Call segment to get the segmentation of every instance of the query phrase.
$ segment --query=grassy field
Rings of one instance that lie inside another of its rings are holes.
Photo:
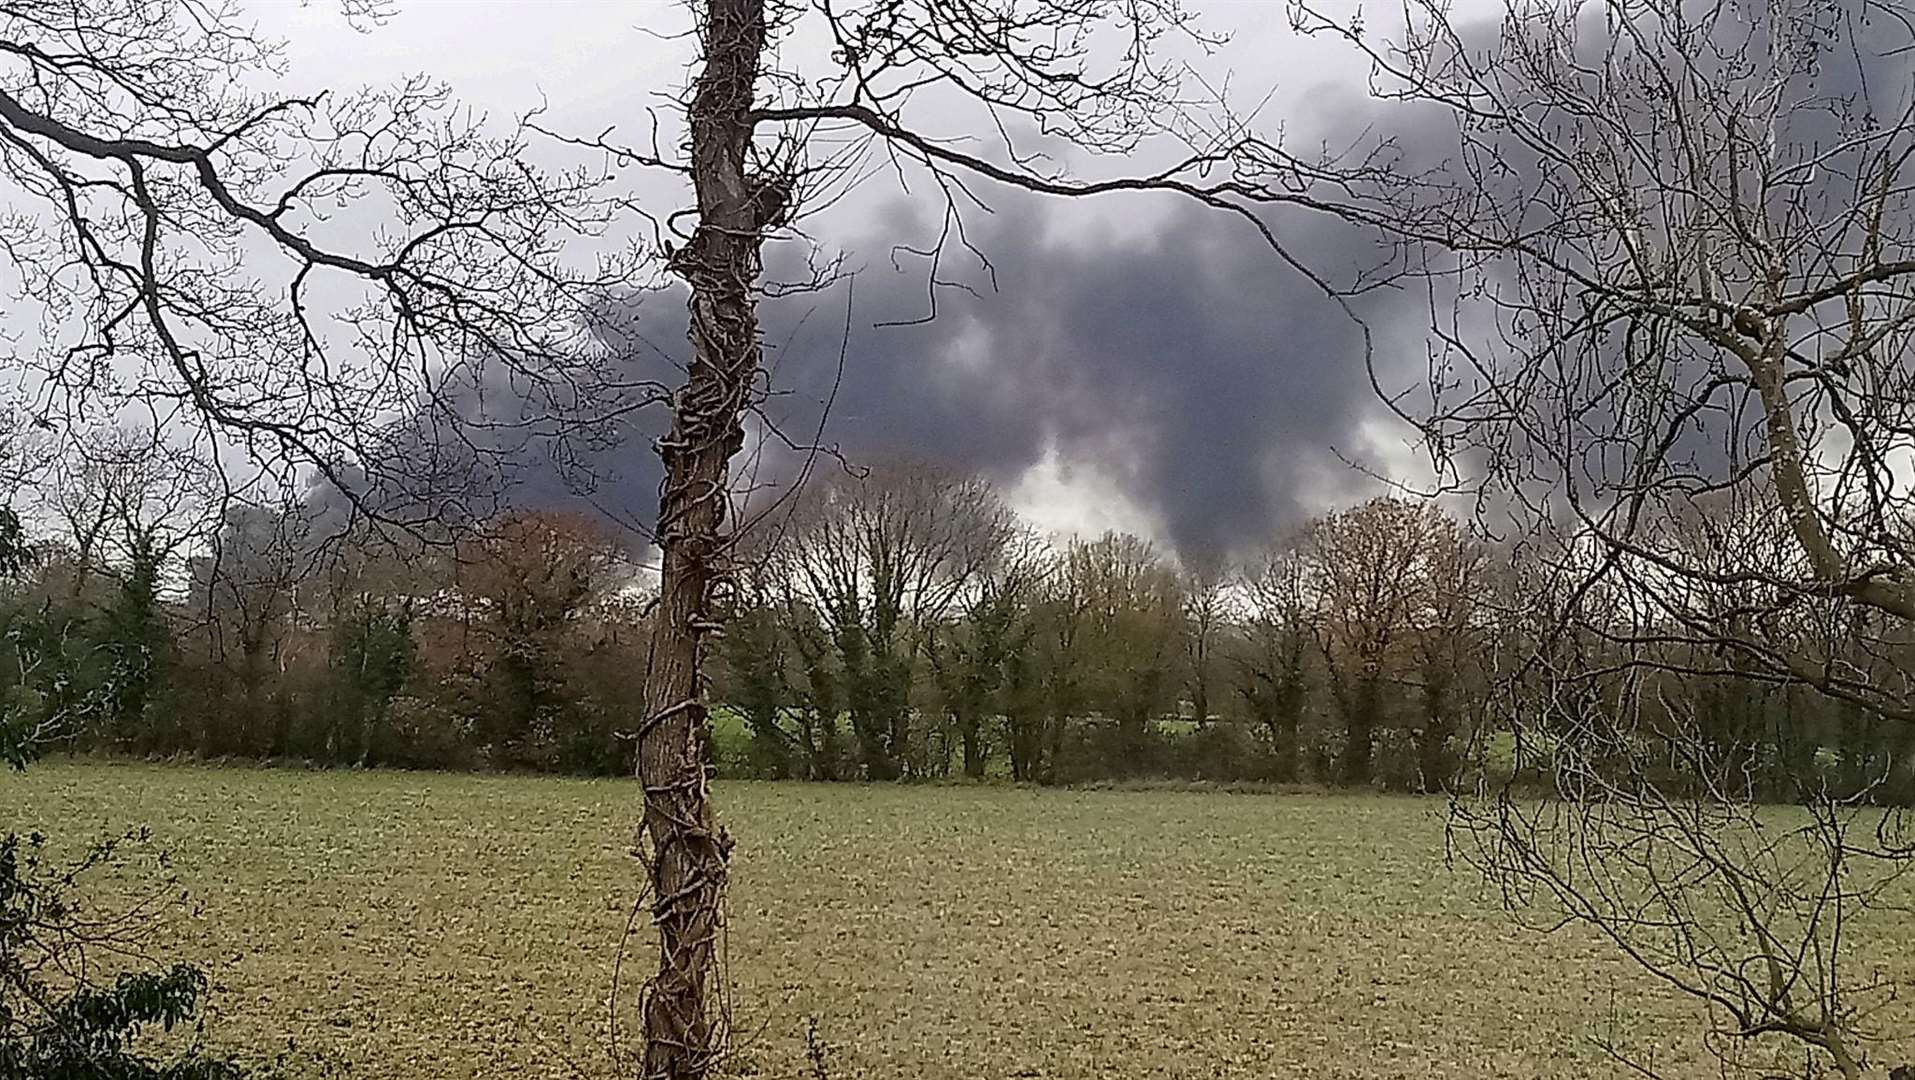
[[[1402,798],[740,784],[720,786],[721,810],[738,837],[729,957],[743,1039],[735,1070],[763,1076],[802,1076],[806,1022],[815,1016],[835,1075],[850,1077],[1555,1077],[1623,1075],[1591,1046],[1590,1035],[1610,1032],[1648,1049],[1675,1075],[1711,1075],[1687,1012],[1585,936],[1520,932],[1442,866],[1440,803]],[[638,792],[626,782],[380,773],[363,774],[51,762],[0,782],[4,828],[44,827],[69,840],[151,822],[196,904],[167,931],[215,973],[212,1038],[265,1055],[293,1040],[306,1060],[377,1078],[616,1076],[606,999],[637,876],[625,849]],[[627,971],[647,966],[641,934]]]

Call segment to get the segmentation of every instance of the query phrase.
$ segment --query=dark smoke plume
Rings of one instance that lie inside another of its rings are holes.
[[[852,462],[900,454],[970,469],[1009,484],[1053,448],[1065,462],[1090,463],[1119,480],[1132,500],[1160,517],[1179,551],[1189,554],[1235,551],[1256,544],[1303,515],[1310,482],[1341,467],[1332,448],[1360,452],[1359,424],[1381,412],[1365,373],[1360,329],[1309,282],[1283,265],[1246,224],[1196,206],[1176,208],[1141,242],[1093,232],[1048,233],[1045,202],[1018,199],[970,226],[970,239],[992,262],[995,278],[981,269],[936,292],[936,319],[912,325],[874,325],[922,317],[928,311],[927,269],[915,259],[894,264],[883,252],[933,230],[901,205],[880,216],[886,229],[852,248],[869,260],[853,277],[825,292],[771,300],[764,306],[765,355],[775,397],[767,410],[796,442],[810,441],[828,399],[823,438]],[[609,336],[662,379],[685,352],[683,297],[670,292],[646,296],[608,318]],[[1347,274],[1379,258],[1374,244],[1333,220],[1295,216],[1278,223],[1287,246],[1327,274]],[[1388,296],[1363,305],[1375,329],[1421,322],[1420,308]],[[655,463],[622,453],[616,489],[648,492],[656,480]],[[853,299],[841,373],[848,288]],[[1379,348],[1402,345],[1389,333],[1378,333]],[[947,251],[945,276],[964,254]]]

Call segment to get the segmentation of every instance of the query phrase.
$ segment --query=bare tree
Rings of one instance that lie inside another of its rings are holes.
[[[1317,621],[1320,650],[1326,661],[1336,706],[1344,721],[1345,739],[1339,766],[1343,782],[1355,784],[1370,782],[1375,738],[1385,723],[1390,700],[1386,691],[1408,668],[1406,652],[1427,594],[1426,566],[1431,534],[1441,527],[1441,514],[1432,505],[1381,496],[1350,509],[1328,515],[1312,525],[1304,551],[1311,593],[1321,608]]]
[[[205,523],[205,512],[217,494],[207,462],[168,442],[162,433],[150,428],[117,427],[77,431],[58,448],[36,487],[38,510],[56,523],[63,542],[72,546],[76,570],[70,583],[75,597],[85,592],[91,575],[108,571],[115,560],[129,554],[125,549],[138,535],[156,543],[164,533],[168,548],[187,542]]]
[[[1915,386],[1906,360],[1915,321],[1915,111],[1907,60],[1915,16],[1908,4],[1804,0],[1696,5],[1667,0],[1568,7],[1519,0],[1478,21],[1424,0],[1406,5],[1404,28],[1379,36],[1359,20],[1304,0],[1291,8],[1303,29],[1341,38],[1372,62],[1377,96],[1410,107],[1424,127],[1447,114],[1456,136],[1432,167],[1365,193],[1433,303],[1428,408],[1391,398],[1424,433],[1437,465],[1513,537],[1534,582],[1531,654],[1509,670],[1506,724],[1548,745],[1522,772],[1558,797],[1537,806],[1498,788],[1462,806],[1461,831],[1518,908],[1589,925],[1710,1012],[1709,1040],[1728,1065],[1773,1074],[1762,1048],[1805,1056],[1790,1069],[1858,1076],[1866,1066],[1862,926],[1909,855],[1897,817],[1859,805],[1883,792],[1864,780],[1850,799],[1806,775],[1800,812],[1762,811],[1749,746],[1749,694],[1764,687],[1811,691],[1863,720],[1914,721],[1897,655],[1915,617],[1907,455],[1915,429]]]
[[[1293,9],[1305,29],[1345,37],[1375,64],[1379,95],[1456,118],[1455,163],[1374,191],[1376,219],[1392,225],[1433,296],[1432,408],[1412,415],[1442,465],[1528,529],[1552,528],[1600,553],[1586,576],[1669,574],[1692,583],[1743,579],[1776,587],[1776,607],[1754,621],[1788,620],[1789,607],[1832,596],[1905,621],[1915,617],[1906,540],[1910,488],[1893,463],[1909,444],[1915,396],[1903,358],[1915,303],[1915,211],[1907,182],[1915,135],[1903,48],[1915,19],[1900,3],[1869,4],[1870,20],[1831,0],[1689,8],[1656,0],[1577,17],[1544,4],[1514,3],[1503,24],[1462,22],[1437,4],[1410,4],[1408,34],[1391,44],[1305,4]],[[1785,567],[1704,566],[1661,522],[1762,504],[1776,507],[1800,556]],[[1908,715],[1901,686],[1880,687],[1840,663],[1826,666],[1715,622],[1670,628],[1769,670],[1883,711]]]
[[[1081,649],[1084,702],[1115,724],[1115,743],[1107,747],[1122,771],[1136,773],[1147,766],[1150,736],[1164,709],[1174,701],[1184,600],[1176,574],[1149,542],[1131,534],[1108,533],[1094,540],[1073,542],[1065,555],[1065,573],[1071,576],[1083,604],[1083,622],[1076,645]]]
[[[1607,940],[1658,982],[1697,1003],[1707,1020],[1702,1046],[1732,1075],[1821,1075],[1830,1067],[1846,1080],[1864,1075],[1895,987],[1868,928],[1903,911],[1900,885],[1915,857],[1903,812],[1868,806],[1867,791],[1845,798],[1825,788],[1808,789],[1794,806],[1763,806],[1751,795],[1738,748],[1717,740],[1692,688],[1649,665],[1625,665],[1599,683],[1589,676],[1601,663],[1575,649],[1558,652],[1553,663],[1526,667],[1530,703],[1548,712],[1532,721],[1553,731],[1543,775],[1550,798],[1506,787],[1452,804],[1451,853],[1492,881],[1519,922],[1546,931],[1577,925]],[[1644,1075],[1660,1076],[1652,1053],[1613,1031],[1597,1040],[1606,1053]]]
[[[545,175],[523,161],[516,135],[497,136],[457,118],[444,90],[421,77],[387,90],[297,98],[241,89],[278,69],[279,45],[256,37],[232,0],[34,0],[0,6],[0,172],[17,199],[0,228],[0,247],[41,321],[41,346],[19,357],[35,375],[30,412],[40,422],[71,426],[136,408],[173,437],[198,437],[209,460],[243,451],[271,475],[314,469],[368,511],[423,522],[442,515],[443,504],[401,498],[427,469],[418,425],[472,434],[497,422],[531,437],[538,421],[475,415],[461,390],[516,378],[548,425],[656,396],[620,394],[582,317],[606,291],[634,278],[639,260],[616,257],[579,272],[560,253],[567,238],[601,232],[618,209],[590,173]],[[348,15],[371,17],[374,5],[348,2]]]
[[[681,171],[696,191],[695,228],[671,254],[671,267],[690,287],[692,353],[669,436],[659,444],[665,467],[656,532],[662,552],[662,585],[648,685],[641,757],[661,945],[660,973],[646,998],[647,1077],[702,1076],[723,1035],[711,1009],[709,976],[728,846],[710,810],[699,752],[706,720],[704,665],[732,552],[730,463],[763,399],[756,304],[761,296],[790,286],[760,281],[764,243],[885,166],[936,193],[945,210],[937,240],[914,251],[926,261],[927,317],[935,315],[939,292],[954,285],[943,264],[953,248],[990,263],[966,240],[965,213],[982,210],[981,183],[1067,198],[1118,192],[1168,192],[1236,216],[1312,282],[1319,281],[1286,253],[1258,208],[1280,204],[1317,208],[1314,183],[1371,174],[1370,162],[1330,166],[1251,138],[1225,110],[1195,109],[1168,45],[1180,41],[1199,51],[1211,44],[1180,0],[703,0],[694,6],[700,55],[686,108],[690,150],[682,162],[658,150],[615,145],[602,138],[569,142],[606,149],[616,160]],[[1050,164],[1062,149],[1125,157],[1156,136],[1176,148],[1161,169],[1080,179]],[[775,68],[771,41],[812,30],[832,44],[827,65]],[[968,110],[957,133],[923,114],[932,100]]]
[[[303,506],[289,501],[277,508],[236,503],[225,509],[207,550],[190,560],[187,614],[205,643],[206,658],[215,677],[208,716],[203,719],[201,751],[208,754],[257,753],[275,747],[275,733],[264,727],[268,716],[269,675],[280,668],[292,631],[300,621],[300,582],[311,572],[316,560],[312,523]]]
[[[1184,598],[1182,641],[1185,663],[1185,688],[1194,721],[1201,727],[1212,719],[1213,703],[1212,694],[1222,639],[1231,621],[1231,596],[1221,557],[1193,557],[1184,568],[1182,587]]]
[[[894,464],[859,474],[842,473],[816,479],[801,496],[779,554],[779,575],[794,595],[786,610],[814,614],[830,643],[831,658],[865,773],[876,780],[921,773],[928,767],[927,748],[914,743],[911,694],[927,639],[976,590],[989,587],[980,574],[1004,555],[1012,530],[1011,514],[994,490],[982,480],[914,464]]]
[[[1309,693],[1307,655],[1318,641],[1315,623],[1316,608],[1307,593],[1304,554],[1295,543],[1273,545],[1242,572],[1241,586],[1248,610],[1243,640],[1231,656],[1238,671],[1238,686],[1252,721],[1264,726],[1275,761],[1277,780],[1292,781],[1298,778],[1300,739]]]

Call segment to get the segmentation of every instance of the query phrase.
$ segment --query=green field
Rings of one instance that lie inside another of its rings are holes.
[[[1691,1014],[1586,936],[1521,932],[1442,866],[1441,803],[1407,798],[737,783],[720,785],[721,811],[738,837],[729,953],[741,1036],[735,1071],[764,1076],[804,1076],[804,1029],[815,1016],[834,1075],[849,1077],[1552,1077],[1624,1075],[1591,1046],[1592,1034],[1616,1034],[1647,1050],[1673,1075],[1711,1075]],[[388,773],[359,774],[51,761],[0,781],[5,828],[44,827],[68,841],[151,822],[196,905],[167,930],[215,975],[211,1038],[264,1055],[295,1041],[301,1062],[348,1066],[354,1078],[564,1077],[630,1075],[613,1061],[606,999],[638,875],[625,850],[638,792],[627,782]],[[642,934],[627,971],[647,966]]]

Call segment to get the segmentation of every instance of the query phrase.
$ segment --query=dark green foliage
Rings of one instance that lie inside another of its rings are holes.
[[[21,580],[36,565],[31,551],[5,549],[21,543],[12,513],[4,513],[0,530],[0,568],[6,569],[7,593],[0,607],[0,650],[5,682],[0,694],[0,756],[18,768],[25,764],[27,742],[92,742],[124,748],[155,745],[167,739],[155,710],[165,687],[174,641],[158,591],[164,558],[152,534],[135,532],[128,538],[126,563],[114,576],[90,575],[77,565],[58,563],[39,583]]]
[[[1046,715],[1042,672],[1036,658],[1035,639],[1014,650],[1005,658],[1001,699],[1007,754],[1012,777],[1020,781],[1034,781],[1039,778],[1043,761]],[[1035,620],[1031,620],[1034,637],[1036,629]]]
[[[730,703],[744,717],[751,734],[749,767],[752,774],[778,780],[793,775],[793,741],[779,721],[791,694],[787,686],[788,645],[773,613],[761,605],[741,613],[733,619],[721,644],[724,673],[728,682]]]
[[[31,674],[36,669],[41,635],[40,628],[11,593],[18,580],[33,564],[33,554],[15,512],[9,507],[0,507],[0,578],[9,593],[5,607],[0,609],[0,672],[5,674],[0,679],[0,763],[15,770],[23,769],[35,755],[47,731]]]
[[[58,869],[47,866],[43,837],[6,834],[0,838],[0,1077],[46,1080],[237,1080],[242,1072],[230,1062],[205,1056],[195,1044],[162,1056],[142,1048],[141,1037],[146,1030],[195,1026],[206,985],[205,975],[191,965],[177,964],[157,970],[121,972],[105,984],[73,976],[89,969],[80,959],[99,934],[117,934],[124,949],[125,919],[105,920],[84,909],[74,896],[75,884],[90,872],[115,862],[122,841],[146,839],[142,832],[96,845],[74,866]]]
[[[1028,674],[1013,670],[1012,657],[1028,649],[1037,631],[1024,605],[1026,582],[1009,573],[982,581],[961,617],[944,626],[934,625],[927,630],[925,648],[936,693],[962,749],[964,775],[977,780],[985,775],[990,746],[986,719],[997,712],[1011,713],[1007,682],[1020,679],[1020,690],[1028,686]]]
[[[839,723],[844,700],[842,683],[825,627],[810,609],[800,605],[789,615],[788,632],[796,669],[789,714],[796,731],[805,776],[812,779],[836,779],[850,774],[847,750],[841,744]]]
[[[342,615],[333,627],[332,664],[336,690],[336,720],[326,748],[330,756],[364,765],[380,763],[393,751],[389,717],[393,700],[403,691],[418,665],[418,650],[410,604],[402,602],[391,604],[367,600]]]
[[[164,684],[170,661],[172,641],[158,593],[163,558],[152,534],[136,534],[129,545],[128,561],[106,610],[98,618],[94,633],[98,654],[111,669],[105,672],[104,718],[109,739],[127,748],[150,740],[149,711]]]
[[[1239,689],[1248,718],[1264,731],[1271,756],[1273,779],[1286,782],[1298,779],[1302,765],[1300,741],[1308,694],[1305,671],[1305,635],[1258,624],[1251,632],[1253,644],[1239,664]]]
[[[203,1056],[195,1045],[162,1057],[142,1051],[142,1031],[155,1027],[167,1032],[196,1022],[207,980],[190,964],[118,972],[108,984],[91,980],[87,951],[103,945],[120,957],[134,954],[139,911],[97,915],[84,909],[75,896],[75,885],[88,873],[116,862],[122,842],[147,840],[144,831],[96,844],[74,866],[49,868],[42,835],[0,834],[0,1077],[42,1080],[237,1080],[242,1074],[231,1062]],[[65,737],[102,716],[111,719],[115,737],[130,738],[147,714],[159,660],[171,642],[157,607],[158,558],[151,544],[138,544],[111,608],[91,624],[75,612],[43,607],[38,613],[11,602],[3,612],[8,669],[18,673],[0,698],[0,759],[16,771],[25,769],[51,738]],[[30,564],[14,514],[0,509],[0,577],[15,580]]]
[[[883,594],[866,601],[853,590],[831,614],[833,636],[843,680],[846,702],[865,775],[873,780],[891,780],[905,776],[913,764],[908,753],[909,738],[910,692],[914,676],[915,644],[904,640],[902,604]]]
[[[1173,768],[1177,775],[1213,782],[1266,781],[1277,779],[1277,771],[1271,759],[1271,749],[1255,729],[1238,723],[1214,722],[1197,727],[1172,741]]]

